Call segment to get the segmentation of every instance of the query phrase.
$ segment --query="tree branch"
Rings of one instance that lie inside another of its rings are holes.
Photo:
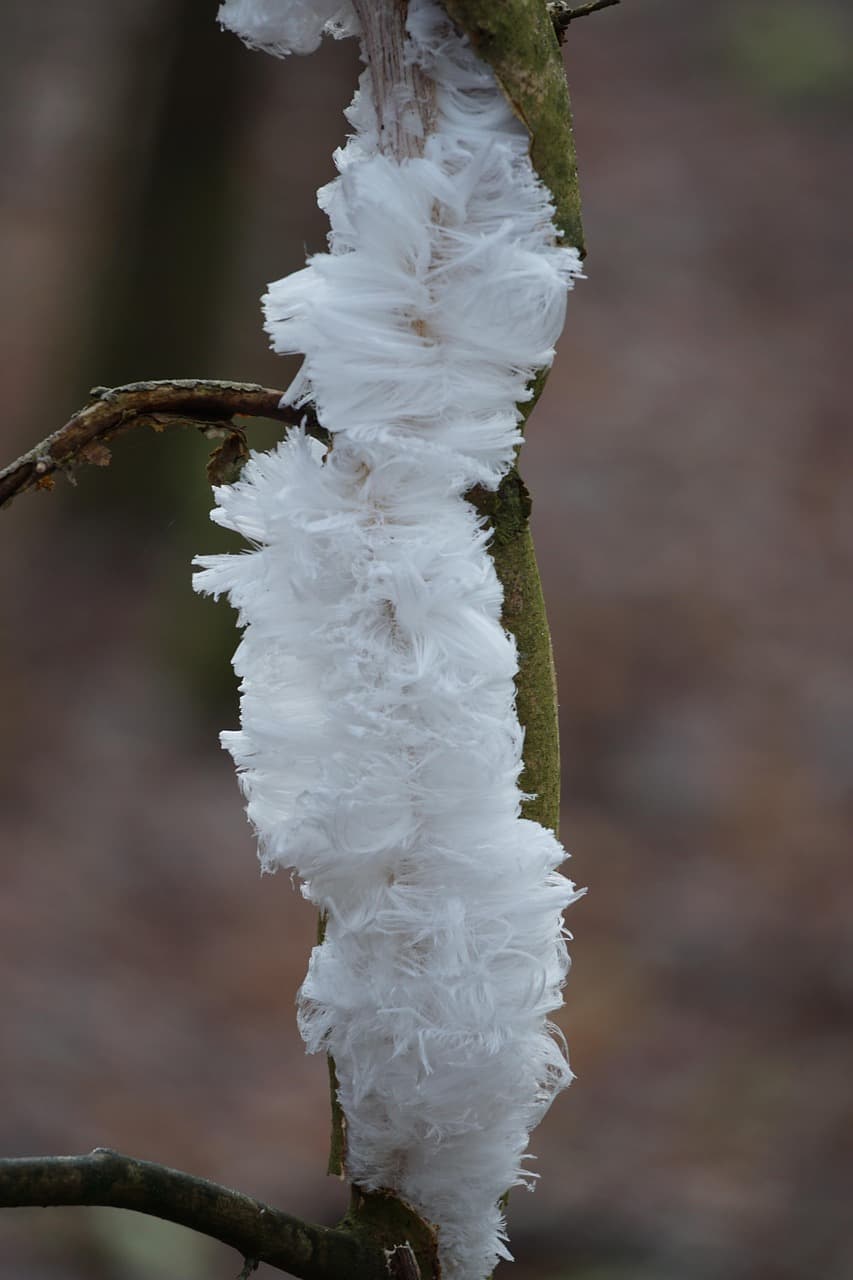
[[[381,1243],[370,1242],[365,1232],[341,1227],[331,1229],[307,1223],[234,1190],[155,1163],[139,1160],[100,1147],[84,1156],[0,1159],[0,1208],[32,1206],[95,1205],[131,1210],[181,1225],[235,1248],[250,1263],[264,1262],[303,1280],[389,1280],[388,1258]],[[409,1262],[415,1260],[404,1239],[397,1242],[397,1251]]]
[[[312,414],[279,405],[283,392],[253,384],[191,379],[137,382],[116,388],[94,387],[89,404],[75,413],[63,427],[0,471],[0,507],[27,490],[52,487],[54,472],[63,471],[70,475],[81,464],[108,466],[111,455],[106,442],[143,424],[160,431],[173,427],[196,427],[210,439],[225,438],[210,460],[209,477],[214,484],[234,479],[247,455],[244,430],[232,420],[237,416],[270,418],[294,427],[304,418],[307,432],[325,440],[329,439]]]
[[[576,19],[589,15],[603,9],[619,4],[621,0],[588,0],[588,2],[572,8],[565,0],[551,0],[548,4],[548,11],[559,41],[562,43],[565,38],[569,24]]]

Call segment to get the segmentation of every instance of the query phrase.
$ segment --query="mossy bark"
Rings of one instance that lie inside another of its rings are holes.
[[[545,605],[529,522],[531,499],[517,468],[512,468],[495,493],[479,489],[469,492],[468,498],[488,521],[492,531],[490,550],[503,590],[502,624],[515,637],[520,667],[516,679],[516,709],[525,734],[520,786],[524,796],[521,815],[555,831],[559,822],[560,770],[556,677]]]
[[[298,1219],[234,1190],[159,1164],[134,1159],[108,1149],[97,1149],[85,1156],[0,1159],[0,1208],[73,1205],[104,1206],[137,1212],[182,1225],[237,1249],[247,1260],[246,1274],[261,1262],[305,1280],[418,1280],[411,1263],[418,1262],[421,1280],[434,1280],[438,1273],[432,1265],[435,1244],[416,1223],[413,1231],[398,1212],[391,1218],[391,1234],[355,1207],[339,1227],[331,1229]],[[403,1244],[389,1248],[389,1240]]]

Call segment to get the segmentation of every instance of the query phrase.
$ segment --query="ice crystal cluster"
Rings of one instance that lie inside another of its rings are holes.
[[[397,100],[398,119],[420,135],[404,159],[384,149],[367,68],[348,116],[355,133],[336,157],[340,176],[318,196],[330,220],[329,252],[311,257],[306,268],[271,285],[265,300],[266,326],[275,350],[305,356],[286,402],[313,405],[333,444],[327,450],[299,430],[269,453],[254,454],[237,483],[216,490],[215,521],[244,535],[252,549],[240,555],[201,557],[197,584],[204,592],[229,595],[244,630],[233,664],[241,679],[241,729],[222,735],[235,760],[265,867],[296,869],[306,897],[329,917],[299,995],[299,1024],[308,1049],[333,1055],[346,1122],[347,1175],[365,1188],[391,1187],[437,1225],[444,1273],[453,1280],[482,1280],[506,1251],[500,1199],[510,1186],[530,1179],[520,1168],[530,1131],[571,1074],[548,1015],[560,1005],[567,963],[562,911],[577,894],[557,868],[566,855],[551,832],[519,815],[522,735],[514,703],[515,644],[501,625],[502,594],[481,520],[463,495],[474,483],[496,488],[520,444],[519,410],[535,372],[550,364],[579,258],[555,235],[550,198],[528,159],[528,138],[492,77],[434,0],[410,0],[406,52],[435,94],[428,132],[410,103]],[[248,42],[278,52],[312,49],[322,34],[358,31],[352,7],[328,0],[227,0],[219,19]]]

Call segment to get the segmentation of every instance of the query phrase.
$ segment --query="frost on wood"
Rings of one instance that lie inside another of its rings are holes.
[[[520,1167],[530,1131],[571,1076],[559,1038],[546,1020],[558,1006],[568,964],[561,912],[578,895],[557,869],[566,855],[550,830],[520,817],[522,735],[515,708],[516,649],[501,623],[502,594],[480,518],[463,496],[475,484],[494,490],[509,469],[520,441],[520,411],[535,373],[550,364],[579,257],[555,236],[549,195],[532,170],[526,134],[493,79],[435,0],[410,0],[406,57],[421,79],[404,78],[394,104],[394,136],[407,145],[388,147],[388,118],[378,121],[369,65],[348,115],[355,134],[337,157],[340,175],[318,197],[331,222],[328,252],[269,288],[265,320],[274,348],[306,357],[286,401],[311,406],[333,439],[328,450],[298,431],[271,453],[253,455],[238,484],[217,490],[214,520],[243,534],[253,549],[239,556],[200,557],[199,589],[231,597],[244,633],[233,662],[241,680],[241,730],[222,735],[237,764],[265,868],[294,867],[308,899],[328,915],[324,940],[314,951],[299,999],[299,1024],[309,1050],[333,1055],[347,1127],[347,1174],[365,1189],[392,1188],[438,1226],[444,1274],[459,1280],[482,1280],[505,1250],[500,1199],[510,1186],[530,1180]],[[228,2],[219,15],[249,41],[278,49],[311,47],[342,6]],[[405,96],[412,83],[429,84],[430,108]]]

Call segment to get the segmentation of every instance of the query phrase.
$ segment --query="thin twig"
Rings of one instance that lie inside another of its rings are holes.
[[[381,1245],[372,1245],[363,1233],[307,1223],[224,1186],[154,1163],[134,1159],[101,1147],[84,1156],[0,1159],[0,1207],[95,1205],[132,1210],[182,1225],[234,1248],[250,1263],[264,1262],[303,1280],[387,1280],[386,1257]]]
[[[565,37],[569,24],[576,19],[587,16],[600,10],[619,4],[621,0],[590,0],[586,3],[573,7],[564,0],[552,0],[548,5],[549,13],[555,29],[558,39],[561,43]]]
[[[191,379],[138,382],[117,388],[94,387],[89,404],[74,414],[64,426],[0,471],[0,507],[27,490],[52,487],[54,474],[61,470],[70,475],[80,464],[107,466],[111,455],[106,442],[143,424],[160,431],[176,426],[197,428],[210,439],[224,440],[214,456],[210,478],[215,483],[232,478],[246,452],[243,428],[232,420],[237,416],[269,418],[295,427],[304,417],[308,433],[328,439],[311,414],[280,406],[282,392],[253,384]]]

